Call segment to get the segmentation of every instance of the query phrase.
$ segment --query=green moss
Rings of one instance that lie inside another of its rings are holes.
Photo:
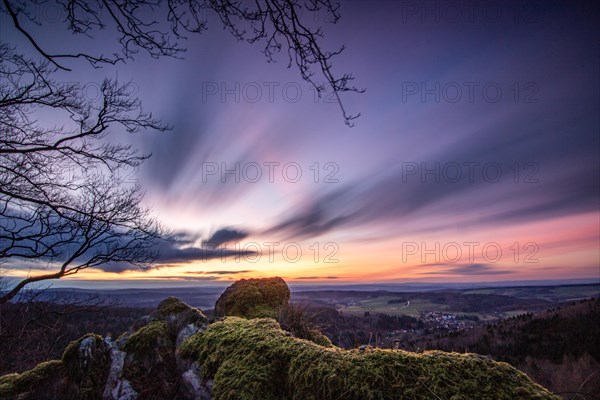
[[[198,359],[206,376],[214,377],[214,400],[239,400],[260,398],[266,400],[317,400],[339,399],[352,400],[399,399],[492,399],[496,400],[529,399],[559,399],[542,387],[534,383],[524,374],[504,363],[498,363],[478,355],[437,352],[414,353],[397,350],[346,351],[335,347],[326,348],[305,340],[294,338],[280,328],[276,321],[269,319],[248,320],[231,317],[211,325],[206,332],[194,335],[185,342],[180,350],[182,355]]]
[[[34,369],[27,371],[23,372],[18,379],[19,383],[28,383],[41,380],[46,379],[50,377],[58,370],[62,370],[63,366],[62,362],[59,360],[50,360],[52,361],[43,362],[37,365]]]
[[[90,333],[85,335],[79,339],[71,342],[69,344],[65,349],[61,358],[64,363],[69,363],[73,361],[78,359],[79,346],[80,346],[82,340],[89,338],[93,338],[97,343],[103,343],[103,338],[99,335]]]
[[[141,399],[147,400],[177,398],[174,394],[177,390],[177,369],[174,355],[175,345],[170,335],[168,322],[163,321],[154,321],[141,328],[131,335],[122,348],[127,354],[124,367],[124,377],[131,382],[132,386],[138,393]]]
[[[320,332],[318,331],[311,331],[306,339],[324,347],[333,347],[333,344],[329,338]]]
[[[19,374],[14,373],[6,375],[0,377],[0,399],[6,399],[10,397],[14,396],[15,388],[15,381],[19,378]]]
[[[158,347],[163,347],[166,343],[170,341],[169,336],[169,328],[167,323],[163,321],[153,321],[138,330],[129,337],[123,348],[124,351],[133,356],[139,358],[145,357],[153,352]]]
[[[36,392],[42,390],[48,391],[51,384],[62,379],[66,375],[62,361],[58,360],[49,361],[41,363],[31,370],[18,374],[11,374],[0,377],[0,398],[5,399],[17,398],[22,399],[31,399],[36,398]]]
[[[161,317],[165,317],[171,314],[177,314],[189,310],[191,307],[185,303],[178,299],[174,297],[169,297],[162,301],[159,305],[157,309],[154,314]]]
[[[290,298],[290,292],[288,287],[284,280],[278,277],[273,278],[255,279],[242,279],[229,286],[220,297],[215,305],[215,316],[235,316],[249,318],[256,318],[267,317],[276,318],[280,308],[288,303]]]
[[[109,349],[103,339],[100,335],[90,333],[77,340],[70,343],[63,353],[62,360],[65,369],[67,373],[70,384],[70,390],[78,394],[77,398],[81,400],[88,399],[95,399],[101,397],[103,391],[110,367],[110,360]],[[82,358],[80,351],[81,343],[87,341],[87,348],[90,353]]]
[[[176,337],[180,330],[187,325],[192,324],[199,326],[208,324],[208,320],[201,310],[194,308],[174,297],[169,297],[161,302],[156,310],[151,315],[151,320],[162,320],[168,322],[170,329],[170,334],[175,337]]]

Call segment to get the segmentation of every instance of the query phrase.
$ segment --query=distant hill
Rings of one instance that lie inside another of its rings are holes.
[[[441,292],[461,294],[486,294],[507,296],[519,299],[536,300],[543,302],[560,302],[568,300],[597,296],[600,292],[600,283],[559,283],[548,281],[537,281],[529,284],[525,282],[509,282],[469,284],[427,284],[421,283],[389,284],[318,285],[290,285],[293,299],[308,297],[338,298],[355,296],[388,295],[402,296],[409,293],[413,297],[422,293],[424,297],[437,296],[431,293]],[[212,309],[219,296],[225,290],[226,286],[214,286],[184,287],[104,289],[62,288],[48,288],[37,299],[51,301],[58,296],[64,295],[82,298],[89,296],[104,298],[122,306],[131,307],[156,307],[165,297],[174,296],[194,307],[205,309]]]

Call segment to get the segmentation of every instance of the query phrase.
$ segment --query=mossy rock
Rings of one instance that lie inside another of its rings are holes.
[[[214,313],[216,317],[230,316],[234,316],[246,318],[256,318],[267,317],[276,318],[280,308],[288,303],[290,298],[290,291],[287,285],[283,279],[278,277],[273,278],[253,279],[242,279],[229,286],[219,298],[216,303]]]
[[[189,305],[178,299],[172,296],[162,300],[153,314],[161,317],[165,317],[171,314],[178,314],[186,311],[192,308]]]
[[[168,323],[164,321],[153,321],[133,333],[127,340],[122,349],[126,354],[124,369],[124,376],[131,384],[142,399],[160,399],[175,398],[173,393],[177,391],[178,379],[175,356],[175,346]]]
[[[164,321],[153,321],[131,334],[125,343],[122,350],[126,352],[130,356],[134,357],[140,361],[148,359],[149,362],[153,362],[153,358],[160,357],[157,351],[163,349],[167,349],[173,345],[172,341],[170,337],[168,324]]]
[[[305,339],[315,343],[324,347],[333,347],[333,344],[329,338],[325,335],[319,331],[313,329]]]
[[[25,400],[44,399],[58,399],[65,388],[66,373],[63,364],[60,360],[54,360],[41,363],[31,370],[18,374],[10,374],[0,377],[0,399],[4,400],[13,399]]]
[[[192,336],[181,346],[181,355],[200,361],[205,376],[214,378],[214,400],[243,400],[247,399],[276,400],[324,400],[343,399],[348,400],[439,399],[462,400],[470,399],[495,400],[558,400],[559,398],[531,380],[523,373],[505,363],[500,363],[475,354],[446,353],[438,351],[415,353],[398,350],[345,350],[335,347],[328,348],[291,336],[280,328],[277,322],[271,319],[246,319],[230,317],[213,324],[204,332]]]
[[[99,335],[88,334],[78,340],[71,342],[64,352],[61,360],[55,360],[41,363],[31,370],[18,374],[11,374],[0,377],[0,400],[10,399],[27,400],[32,399],[89,400],[101,398],[110,365],[109,348]]]
[[[111,363],[109,345],[105,342],[101,336],[94,334],[88,334],[78,340],[70,343],[65,350],[62,357],[62,362],[68,376],[69,387],[66,391],[77,393],[77,398],[82,400],[87,399],[91,400],[101,398],[108,375]]]
[[[121,349],[126,353],[123,377],[128,380],[142,399],[156,399],[179,398],[181,377],[178,368],[176,353],[176,341],[182,341],[189,335],[195,332],[204,330],[208,324],[208,320],[201,310],[194,308],[174,297],[169,297],[161,302],[155,311],[149,316],[148,323],[127,336],[123,336],[118,340],[123,342]]]
[[[20,375],[16,373],[13,373],[1,376],[0,377],[0,399],[8,398],[13,396],[15,392],[15,383],[17,379]]]
[[[190,306],[189,305],[174,297],[169,297],[161,302],[158,307],[150,316],[150,320],[160,320],[168,322],[171,330],[172,334],[176,335],[181,329],[190,324],[193,324],[199,327],[206,327],[208,320],[201,310]]]

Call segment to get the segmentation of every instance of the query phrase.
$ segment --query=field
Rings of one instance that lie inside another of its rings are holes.
[[[363,315],[367,313],[384,313],[390,315],[405,315],[416,317],[429,312],[442,312],[447,314],[475,316],[482,320],[491,320],[501,318],[506,318],[530,312],[535,312],[546,309],[557,303],[594,297],[598,297],[600,292],[600,285],[594,284],[586,285],[540,286],[454,290],[441,290],[425,292],[396,292],[384,290],[374,291],[339,291],[333,290],[297,292],[293,296],[297,301],[332,307],[343,313],[353,315]]]
[[[372,299],[360,300],[353,305],[347,306],[343,305],[337,308],[344,313],[361,314],[365,312],[372,312],[383,313],[391,315],[407,315],[415,317],[419,316],[421,312],[430,311],[448,311],[448,305],[434,303],[425,299],[415,298],[413,300],[400,298],[397,296],[383,296]],[[403,301],[400,303],[388,303],[391,301]]]
[[[592,284],[588,285],[575,285],[553,286],[528,287],[493,288],[466,290],[462,292],[465,294],[492,294],[522,298],[545,300],[553,302],[560,302],[576,300],[586,298],[597,297],[600,293],[600,284]]]

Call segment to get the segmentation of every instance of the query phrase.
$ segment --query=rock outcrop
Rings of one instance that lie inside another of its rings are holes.
[[[31,370],[20,374],[11,374],[0,377],[0,399],[17,399],[21,400],[46,399],[101,399],[110,367],[110,346],[101,336],[89,334],[70,344],[64,352],[61,360],[55,360],[42,363]]]
[[[87,335],[69,345],[63,354],[62,359],[39,364],[35,369],[19,374],[11,374],[0,377],[0,399],[36,400],[40,399],[57,400],[77,399],[82,400],[153,400],[174,399],[211,400],[212,381],[201,377],[199,365],[192,360],[182,360],[178,354],[178,348],[189,337],[208,328],[208,320],[201,311],[171,297],[163,301],[153,313],[136,324],[139,328],[134,332],[124,334],[114,342],[94,334]]]
[[[276,318],[278,314],[279,309],[289,303],[290,295],[290,291],[287,285],[283,279],[278,277],[273,278],[255,279],[242,279],[229,286],[216,302],[214,311],[215,317],[234,316],[248,318],[254,318],[267,317]]]
[[[220,315],[238,314],[246,318],[227,316],[209,325],[204,313],[172,297],[164,300],[152,314],[138,322],[134,331],[124,334],[114,342],[94,334],[89,334],[70,344],[60,360],[46,362],[29,371],[0,377],[0,400],[159,400],[173,399],[190,400],[295,400],[434,399],[555,400],[560,399],[533,382],[524,374],[504,363],[499,363],[478,355],[435,352],[412,353],[398,350],[344,350],[333,346],[327,340],[321,346],[318,340],[304,340],[285,330],[272,318],[251,318],[255,316],[273,316],[289,303],[289,289],[281,278],[271,278],[263,280],[254,279],[237,282],[225,291],[217,303]]]

